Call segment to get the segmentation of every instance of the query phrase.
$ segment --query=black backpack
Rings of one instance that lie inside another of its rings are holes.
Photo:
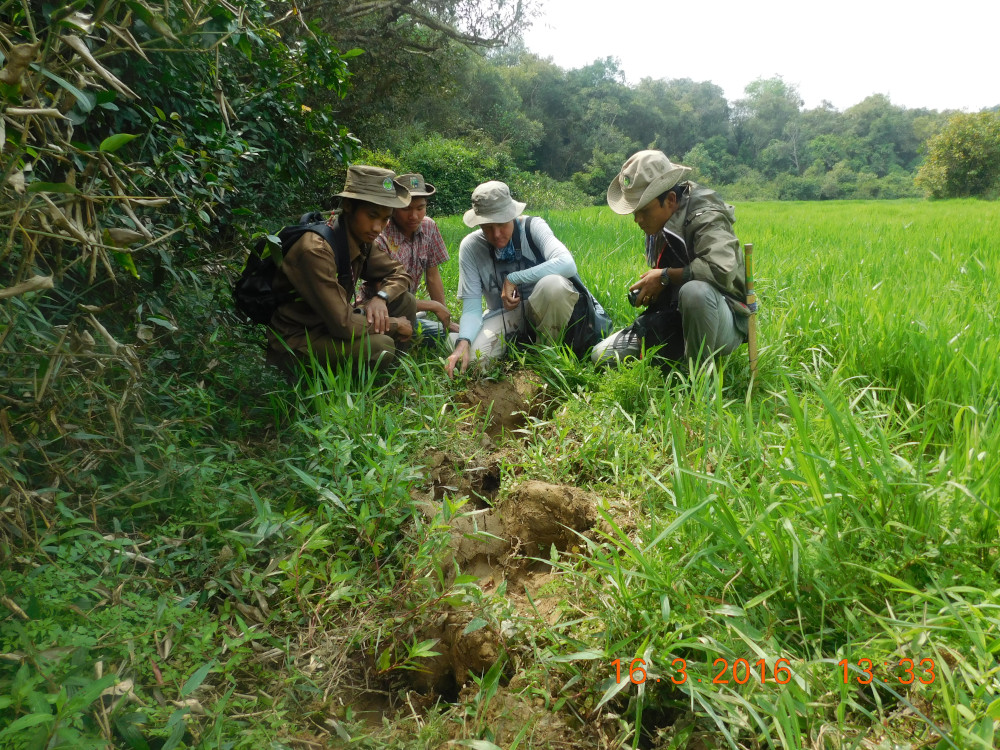
[[[259,240],[250,252],[243,271],[233,288],[233,298],[236,310],[253,323],[269,325],[272,316],[279,306],[298,299],[298,294],[293,290],[283,293],[276,293],[273,288],[274,277],[286,251],[306,232],[314,232],[323,238],[333,250],[338,271],[338,281],[348,292],[348,299],[354,298],[354,281],[346,238],[338,243],[334,231],[319,212],[308,212],[301,217],[299,224],[286,226],[277,235],[281,246],[276,246],[265,237]]]
[[[579,298],[572,312],[564,340],[578,358],[582,359],[590,349],[611,333],[612,321],[606,312],[589,291],[577,274],[569,279],[579,294]],[[531,233],[531,224],[534,217],[528,216],[525,220],[525,234],[536,265],[542,263],[543,257]],[[514,232],[515,244],[519,248],[519,234]]]

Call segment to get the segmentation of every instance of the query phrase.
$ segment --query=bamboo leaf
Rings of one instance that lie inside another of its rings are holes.
[[[116,151],[127,143],[139,136],[136,135],[123,133],[119,133],[110,136],[102,141],[99,147],[100,152],[110,153]]]
[[[32,64],[31,68],[41,73],[52,80],[75,97],[78,108],[85,113],[89,113],[96,105],[96,96],[86,93],[59,76],[37,64]]]
[[[76,194],[80,194],[80,190],[75,187],[64,182],[60,183],[44,182],[33,182],[28,185],[26,189],[27,193],[50,192]]]
[[[609,701],[630,684],[630,680],[626,679],[619,681],[612,680],[610,685],[603,695],[601,699],[595,707],[595,711]]]
[[[468,635],[481,629],[488,624],[486,620],[477,616],[469,622],[463,630],[463,635]]]
[[[1000,721],[1000,697],[989,704],[986,710],[986,715],[992,719]]]
[[[195,691],[203,682],[211,670],[215,665],[215,659],[200,667],[185,683],[180,690],[181,697],[185,697]]]
[[[9,736],[21,730],[42,724],[54,721],[55,717],[49,714],[44,714],[34,713],[22,717],[16,720],[0,733],[0,737]]]
[[[590,649],[569,654],[556,656],[544,659],[548,663],[566,663],[576,661],[600,659],[605,658],[605,651],[596,649]]]
[[[114,251],[113,255],[120,266],[136,279],[140,279],[140,276],[134,261],[129,253]]]
[[[64,710],[66,714],[71,714],[85,709],[91,705],[107,688],[115,684],[118,677],[114,674],[108,674],[102,678],[91,683],[87,686],[73,695],[68,701]]]

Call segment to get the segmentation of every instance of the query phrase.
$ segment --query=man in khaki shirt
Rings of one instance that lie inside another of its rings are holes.
[[[306,232],[286,253],[275,277],[274,288],[278,296],[292,289],[298,298],[279,307],[272,317],[268,338],[271,351],[282,355],[290,350],[298,358],[307,359],[311,352],[321,364],[366,363],[371,366],[386,367],[394,362],[398,351],[408,348],[415,322],[416,298],[409,291],[411,280],[398,262],[374,244],[395,208],[409,205],[409,191],[396,180],[393,171],[363,165],[349,167],[344,190],[336,195],[342,198],[342,212],[328,222],[338,246],[347,248],[352,270],[350,288],[344,288],[333,249],[318,233]],[[376,288],[376,295],[361,306],[355,306],[355,286],[361,279]]]

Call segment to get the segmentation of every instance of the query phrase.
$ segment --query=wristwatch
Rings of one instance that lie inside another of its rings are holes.
[[[669,286],[671,282],[668,271],[668,268],[664,268],[661,274],[660,280],[660,284],[664,287]]]
[[[387,292],[383,290],[379,290],[375,296],[380,298],[387,303],[389,299]]]

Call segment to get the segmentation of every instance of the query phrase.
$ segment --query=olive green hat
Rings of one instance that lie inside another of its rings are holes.
[[[347,176],[344,188],[337,196],[359,200],[387,207],[400,208],[408,206],[411,200],[410,191],[398,181],[394,172],[387,169],[365,165],[353,165],[348,168]]]
[[[408,173],[400,175],[396,178],[397,181],[407,187],[412,197],[430,197],[437,191],[432,184],[425,182],[424,177],[418,173]]]

